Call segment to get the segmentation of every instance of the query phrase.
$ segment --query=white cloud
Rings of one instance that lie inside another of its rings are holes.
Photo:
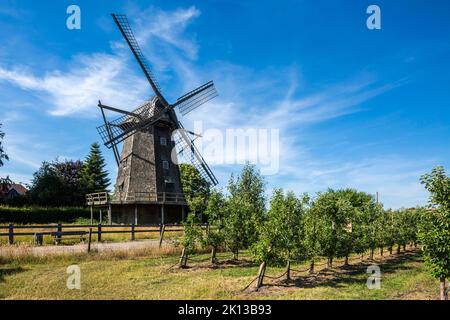
[[[144,77],[133,70],[136,64],[129,51],[122,42],[118,43],[112,42],[113,54],[100,53],[75,55],[64,69],[69,71],[55,70],[41,76],[34,75],[32,71],[23,66],[15,66],[11,68],[0,67],[0,81],[6,81],[24,90],[29,91],[46,102],[50,103],[50,114],[57,116],[81,115],[88,116],[96,115],[91,110],[96,106],[99,99],[105,102],[126,109],[132,109],[145,99],[148,99],[151,93]],[[180,49],[182,53],[192,59],[197,58],[197,45],[192,41],[184,39],[183,33],[188,23],[201,13],[194,7],[186,9],[178,9],[173,12],[153,11],[151,26],[143,25],[148,21],[146,11],[140,13],[136,20],[138,25],[142,27],[138,29],[137,36],[147,46],[153,43],[162,43],[166,46]]]
[[[163,45],[167,48],[174,48],[179,49],[184,56],[193,60],[197,59],[198,47],[194,38],[187,38],[185,31],[188,25],[196,18],[200,16],[200,11],[193,6],[187,9],[177,9],[173,11],[167,12],[156,9],[152,7],[139,14],[136,18],[135,24],[137,27],[136,37],[139,43],[142,43],[146,47],[153,45]],[[153,19],[148,19],[149,15]]]
[[[0,67],[0,79],[18,86],[24,90],[31,91],[51,103],[50,115],[63,116],[78,114],[92,116],[92,111],[95,107],[99,99],[103,99],[118,106],[129,108],[138,104],[138,98],[143,96],[144,83],[142,79],[136,78],[125,65],[125,59],[119,56],[98,53],[91,55],[76,55],[70,63],[71,71],[66,73],[59,71],[50,72],[41,77],[33,75],[31,71],[20,68],[10,70]]]

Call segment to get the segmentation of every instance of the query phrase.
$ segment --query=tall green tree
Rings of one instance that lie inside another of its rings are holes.
[[[83,171],[83,165],[82,161],[78,160],[69,160],[59,161],[58,159],[51,163],[53,167],[58,175],[62,180],[64,185],[65,201],[68,205],[81,206],[85,204],[85,195],[83,192],[83,187],[80,180],[82,169]]]
[[[189,207],[190,211],[201,218],[202,215],[206,209],[210,192],[210,184],[203,178],[195,167],[190,164],[181,163],[179,166],[181,182],[186,201]]]
[[[227,231],[227,242],[229,247],[235,254],[236,259],[239,249],[246,249],[252,244],[258,240],[258,226],[262,224],[265,218],[265,205],[266,201],[265,194],[265,182],[259,171],[254,165],[247,163],[242,170],[239,176],[236,178],[232,175],[229,182],[228,187],[229,198],[227,202],[227,214],[228,216],[225,227]]]
[[[446,279],[450,277],[450,178],[441,165],[433,169],[431,173],[427,173],[421,177],[420,181],[430,193],[429,201],[430,205],[430,210],[424,214],[424,222],[419,233],[419,239],[422,245],[425,260],[430,269],[433,276],[439,279],[440,283],[440,296],[442,300],[448,300],[448,292],[446,288]]]
[[[226,237],[225,230],[225,222],[227,218],[226,203],[226,199],[222,192],[218,190],[212,190],[207,202],[205,213],[209,226],[209,230],[204,238],[203,245],[212,247],[211,263],[215,263],[217,259],[216,258],[216,253],[219,247],[224,246]]]
[[[66,160],[62,161],[57,159],[51,162],[44,162],[37,172],[34,173],[28,197],[30,204],[35,204],[45,206],[80,206],[85,204],[85,196],[79,179],[83,166],[81,161]]]
[[[3,160],[9,160],[9,158],[7,154],[5,153],[4,148],[2,144],[5,134],[1,129],[2,124],[0,122],[0,166],[1,168],[4,164]]]
[[[80,182],[83,187],[85,193],[89,193],[102,192],[107,191],[110,181],[108,177],[108,173],[105,169],[106,164],[104,159],[101,153],[100,145],[97,143],[93,143],[91,146],[90,151],[84,162],[84,165],[80,175]]]
[[[330,189],[324,193],[319,193],[311,208],[314,212],[314,214],[320,222],[316,227],[321,228],[317,230],[317,237],[323,255],[327,257],[328,261],[327,265],[331,269],[333,260],[336,257],[346,256],[348,254],[349,242],[351,242],[351,231],[352,216],[354,215],[355,209],[349,199],[342,196],[341,192]]]
[[[252,245],[252,249],[254,260],[268,264],[274,264],[287,263],[286,278],[290,280],[290,263],[294,256],[305,253],[302,247],[303,229],[302,221],[304,214],[303,202],[295,196],[293,192],[289,192],[285,195],[282,189],[275,189],[271,198],[270,207],[264,224],[260,226],[259,236],[259,240]]]
[[[63,179],[59,175],[57,171],[51,163],[43,162],[40,168],[34,173],[30,189],[28,195],[30,203],[42,206],[57,206],[66,205],[65,185]]]

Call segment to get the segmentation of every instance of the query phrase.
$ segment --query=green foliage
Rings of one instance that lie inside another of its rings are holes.
[[[0,223],[5,224],[9,223],[20,224],[36,224],[59,223],[78,223],[80,219],[86,219],[85,221],[90,222],[90,213],[89,209],[81,207],[38,207],[34,206],[28,207],[20,207],[0,206]]]
[[[186,201],[189,207],[191,212],[197,215],[201,215],[205,211],[207,204],[208,199],[210,192],[210,185],[200,174],[195,167],[189,164],[181,163],[179,166],[181,182]]]
[[[241,173],[235,180],[233,176],[229,180],[228,189],[229,196],[226,207],[227,217],[225,224],[227,238],[226,239],[228,246],[233,252],[237,252],[237,250],[247,248],[258,240],[258,226],[262,224],[265,218],[265,196],[264,192],[265,182],[260,173],[255,166],[247,163],[244,167]]]
[[[220,191],[216,190],[212,190],[210,195],[208,199],[207,205],[205,210],[205,214],[207,218],[210,229],[203,242],[204,246],[211,246],[216,248],[216,249],[224,244],[226,236],[225,233],[225,222],[227,218],[226,213],[226,200],[224,195]]]
[[[258,241],[252,245],[253,259],[258,262],[264,261],[270,264],[280,264],[292,259],[293,256],[304,253],[302,246],[303,228],[302,219],[304,214],[304,210],[302,201],[296,198],[292,192],[288,192],[285,196],[282,189],[276,189],[273,193],[270,204],[270,208],[268,212],[266,220],[260,228],[259,232],[260,236]]]
[[[1,129],[2,124],[0,122],[0,166],[1,168],[4,164],[3,160],[9,160],[9,158],[7,154],[5,152],[2,144],[5,134]]]
[[[321,253],[327,257],[331,258],[339,256],[343,256],[347,254],[352,241],[352,232],[351,228],[352,220],[355,214],[355,209],[352,205],[351,201],[346,197],[342,195],[342,192],[330,189],[324,193],[320,193],[314,202],[311,209],[316,217],[316,219],[321,222],[317,224],[317,241],[320,243]]]
[[[91,145],[91,150],[84,164],[79,160],[67,160],[61,161],[57,159],[52,162],[44,162],[34,175],[28,196],[30,204],[42,206],[80,206],[85,204],[85,193],[105,191],[109,183],[108,174],[104,169],[105,162],[101,154],[99,145],[95,143]]]
[[[108,178],[108,173],[105,169],[106,164],[101,152],[99,143],[93,143],[91,146],[90,151],[85,161],[79,177],[80,183],[83,189],[83,194],[107,191],[110,181]]]
[[[64,184],[63,179],[59,176],[57,171],[52,164],[44,161],[38,171],[33,174],[33,178],[31,186],[28,195],[30,203],[32,204],[44,206],[56,206],[63,205],[65,194],[64,190],[65,188]]]
[[[51,163],[45,162],[41,165],[38,171],[34,173],[32,183],[28,195],[29,203],[34,205],[47,206],[79,206],[83,205],[85,200],[82,186],[79,179],[80,173],[83,167],[82,161],[74,161],[70,160],[60,161],[57,159]]]
[[[203,239],[203,231],[200,224],[200,220],[198,218],[194,213],[190,213],[186,219],[183,223],[184,229],[184,233],[180,240],[180,244],[186,249],[186,254],[190,254],[194,252],[198,244],[202,243]]]
[[[433,276],[437,278],[444,279],[450,277],[450,177],[446,175],[443,167],[436,167],[428,174],[423,175],[420,181],[430,193],[430,204],[431,210],[422,212],[421,227],[419,233],[419,239],[422,245],[425,260],[431,271]]]

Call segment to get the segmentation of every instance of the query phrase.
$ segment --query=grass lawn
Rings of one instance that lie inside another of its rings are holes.
[[[333,270],[321,270],[317,276],[308,276],[304,273],[295,273],[292,281],[287,283],[282,280],[265,279],[265,286],[256,292],[253,286],[244,292],[241,291],[256,275],[259,266],[249,262],[246,252],[242,256],[242,260],[238,263],[229,261],[230,253],[219,253],[219,259],[223,262],[215,268],[210,268],[207,262],[190,262],[191,266],[187,269],[169,268],[178,262],[178,254],[170,249],[162,253],[154,250],[135,254],[129,252],[125,254],[113,253],[105,254],[97,253],[38,258],[23,258],[0,261],[0,299],[7,299],[438,299],[438,283],[427,273],[419,253],[404,253],[385,258],[380,265],[382,274],[381,288],[369,290],[366,285],[368,262],[356,262],[351,266],[343,269],[338,262]],[[69,290],[66,286],[68,275],[65,268],[75,263],[81,268],[81,290]],[[284,273],[284,268],[269,267],[266,274],[270,276],[276,276]],[[307,264],[293,265],[294,269],[306,268]],[[208,254],[196,255],[195,259],[207,258]]]

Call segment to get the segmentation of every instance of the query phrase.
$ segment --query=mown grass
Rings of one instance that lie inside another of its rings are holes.
[[[256,292],[252,287],[244,292],[242,290],[257,274],[258,266],[251,262],[247,253],[240,255],[244,259],[237,263],[229,261],[230,253],[219,253],[220,264],[212,269],[207,262],[191,262],[188,269],[169,268],[177,263],[179,248],[167,248],[161,249],[151,249],[132,252],[114,252],[58,256],[37,258],[33,257],[0,260],[0,298],[5,299],[434,299],[438,298],[438,285],[425,269],[419,254],[405,253],[386,259],[380,265],[382,273],[381,289],[369,290],[366,285],[367,277],[366,270],[369,262],[357,263],[348,268],[336,267],[331,270],[322,270],[315,276],[308,276],[304,273],[295,274],[292,281],[265,279],[265,286]],[[81,290],[69,290],[66,286],[67,277],[66,268],[75,263],[81,268]],[[282,274],[285,268],[269,267],[266,275],[273,276]],[[195,255],[194,259],[207,259],[208,253]],[[293,264],[294,269],[305,268],[307,264]]]

